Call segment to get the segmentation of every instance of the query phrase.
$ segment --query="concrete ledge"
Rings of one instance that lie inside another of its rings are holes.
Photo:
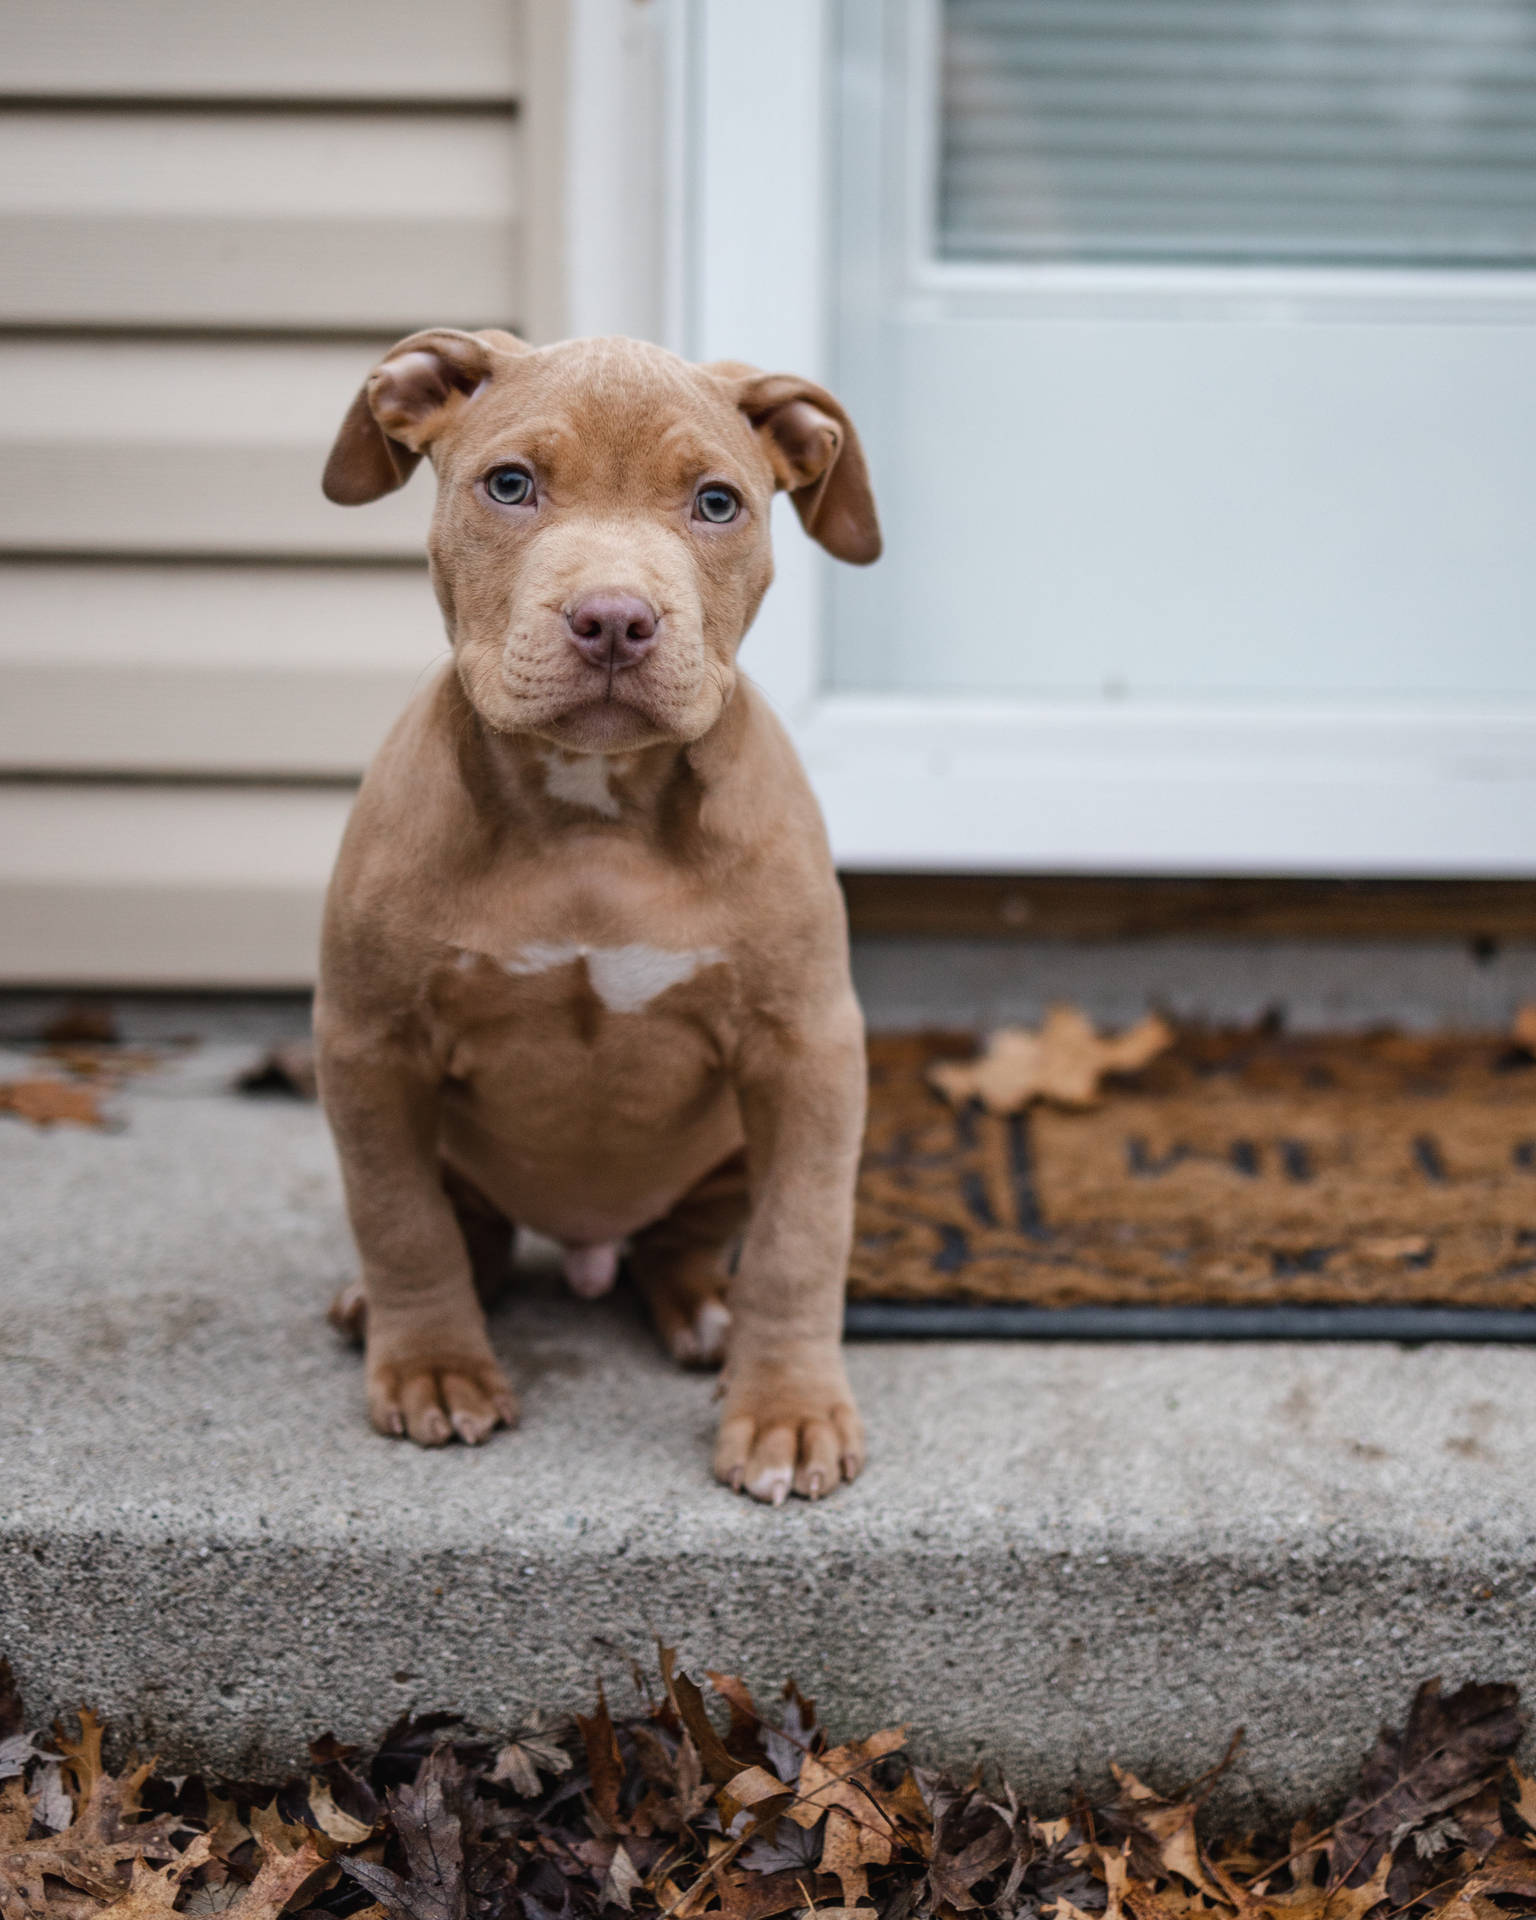
[[[1426,1673],[1536,1682],[1536,1357],[1522,1349],[919,1343],[865,1345],[851,1359],[872,1432],[873,1463],[859,1486],[825,1505],[768,1512],[732,1497],[707,1479],[711,1383],[665,1364],[625,1298],[585,1306],[539,1280],[499,1318],[498,1339],[525,1397],[525,1427],[480,1451],[421,1452],[374,1437],[364,1424],[359,1361],[333,1343],[320,1312],[350,1263],[329,1142],[315,1109],[219,1092],[241,1050],[207,1047],[121,1100],[122,1132],[37,1131],[0,1119],[5,1271],[0,1338],[0,1638],[38,1715],[92,1701],[130,1738],[167,1758],[247,1771],[292,1764],[318,1729],[360,1737],[414,1701],[503,1725],[534,1709],[584,1705],[593,1679],[665,1636],[692,1662],[736,1668],[767,1688],[791,1670],[841,1729],[906,1718],[923,1750],[959,1765],[985,1753],[1049,1796],[1111,1755],[1169,1784],[1210,1764],[1239,1723],[1250,1742],[1226,1792],[1231,1813],[1290,1810],[1340,1789],[1377,1727]]]

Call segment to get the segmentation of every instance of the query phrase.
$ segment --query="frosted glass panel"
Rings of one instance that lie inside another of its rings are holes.
[[[1536,265],[1536,0],[943,0],[938,249],[943,258],[1001,261],[1066,260],[1520,266]]]

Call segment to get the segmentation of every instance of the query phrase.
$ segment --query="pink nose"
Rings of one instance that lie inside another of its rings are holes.
[[[569,637],[578,651],[590,664],[606,669],[622,669],[635,665],[654,646],[658,617],[649,603],[635,595],[602,591],[587,594],[565,614]]]

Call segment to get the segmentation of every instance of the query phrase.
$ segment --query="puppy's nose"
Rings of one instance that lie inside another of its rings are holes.
[[[635,595],[603,591],[588,594],[566,612],[567,629],[573,645],[589,663],[599,667],[621,669],[635,665],[654,646],[658,618],[650,603]]]

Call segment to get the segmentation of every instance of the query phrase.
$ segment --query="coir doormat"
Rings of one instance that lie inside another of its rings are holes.
[[[1186,1029],[1141,1072],[1105,1079],[1097,1105],[1076,1112],[1042,1104],[1008,1115],[944,1098],[928,1077],[934,1064],[974,1056],[974,1039],[954,1034],[872,1036],[870,1117],[859,1187],[848,1331],[869,1334],[993,1332],[1132,1335],[1536,1338],[1536,1052],[1506,1039],[1375,1034],[1320,1037]]]

